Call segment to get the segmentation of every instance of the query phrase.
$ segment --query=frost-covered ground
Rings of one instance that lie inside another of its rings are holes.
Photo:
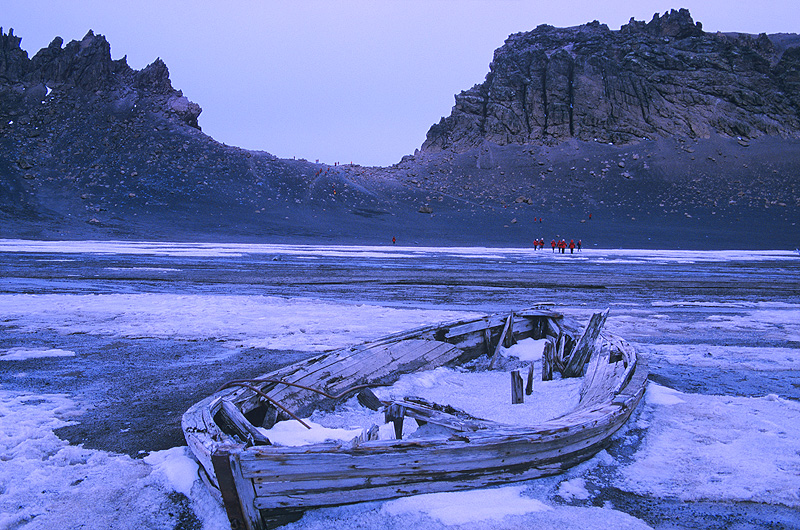
[[[196,478],[196,466],[180,441],[177,423],[183,410],[227,378],[263,366],[277,367],[320,351],[467,314],[518,308],[541,302],[563,304],[567,312],[585,321],[594,310],[611,307],[608,325],[649,357],[652,375],[644,405],[608,450],[565,474],[488,491],[430,495],[309,512],[290,528],[559,528],[800,528],[800,256],[791,252],[586,251],[572,256],[516,249],[460,249],[380,247],[333,247],[94,242],[33,242],[0,240],[0,529],[105,528],[227,528],[226,517]]]

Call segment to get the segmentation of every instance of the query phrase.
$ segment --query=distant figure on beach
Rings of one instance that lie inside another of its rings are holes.
[[[575,245],[574,239],[571,239],[569,245],[571,255],[572,254],[574,253]]]
[[[577,242],[577,246],[578,252],[581,252],[582,246],[582,240],[578,239],[580,240]]]
[[[563,239],[562,238],[558,245],[560,250],[561,255],[562,254],[565,254],[565,250],[567,245],[565,240]]]
[[[392,238],[392,241],[393,245],[396,244],[396,239],[394,235]]]
[[[551,242],[551,246],[554,254],[556,251],[556,242],[554,238]]]

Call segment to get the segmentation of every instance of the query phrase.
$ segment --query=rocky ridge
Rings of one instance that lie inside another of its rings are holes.
[[[596,21],[576,28],[559,28],[543,25],[530,32],[511,35],[497,51],[484,82],[458,94],[451,114],[430,128],[422,151],[450,150],[461,151],[489,142],[500,145],[554,145],[567,139],[622,144],[663,137],[706,138],[713,134],[746,139],[766,136],[800,139],[800,49],[795,38],[705,33],[685,9],[654,16],[649,23],[632,20],[616,32]]]
[[[384,211],[373,193],[346,180],[343,171],[302,160],[281,160],[265,152],[253,152],[222,144],[202,133],[197,120],[202,108],[172,87],[167,66],[159,59],[138,72],[128,66],[125,59],[112,60],[108,40],[89,31],[83,39],[65,44],[59,37],[29,60],[12,30],[6,34],[0,31],[0,218],[3,222],[3,236],[46,237],[333,237],[330,218],[341,214],[342,209],[361,219]]]
[[[396,235],[399,244],[528,246],[533,238],[581,237],[588,246],[692,248],[794,248],[800,244],[800,139],[798,133],[800,38],[796,35],[707,34],[685,11],[672,11],[647,23],[632,21],[616,33],[596,22],[575,28],[540,27],[531,32],[513,35],[497,52],[485,82],[457,95],[453,113],[432,127],[421,150],[390,167],[330,166],[226,146],[203,134],[197,123],[201,108],[171,86],[167,66],[159,60],[137,72],[124,59],[112,60],[107,39],[90,31],[84,39],[66,44],[59,38],[29,59],[13,32],[0,33],[0,238],[109,238],[387,243]]]

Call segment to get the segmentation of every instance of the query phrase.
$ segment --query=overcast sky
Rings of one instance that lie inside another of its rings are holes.
[[[138,0],[3,0],[0,23],[6,33],[12,27],[30,57],[58,35],[66,41],[81,39],[89,29],[108,38],[114,60],[126,56],[129,66],[139,70],[159,57],[168,64],[173,86],[204,108],[199,120],[202,130],[219,141],[249,149],[264,150],[281,157],[370,165],[391,165],[420,146],[429,127],[451,111],[455,94],[483,81],[494,51],[512,33],[531,30],[540,24],[567,27],[598,20],[615,30],[632,18],[649,21],[654,14],[686,6],[707,31],[736,31],[752,33],[800,33],[800,8],[797,0],[771,0],[740,2],[733,0],[622,0],[616,1],[576,0],[525,1],[519,0],[290,0],[284,1]]]

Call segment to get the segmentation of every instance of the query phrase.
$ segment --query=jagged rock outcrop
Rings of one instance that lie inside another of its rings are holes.
[[[30,59],[11,29],[6,35],[0,28],[0,237],[156,237],[191,238],[210,233],[232,236],[310,234],[327,236],[348,215],[360,222],[385,215],[385,206],[373,192],[354,183],[341,168],[330,168],[303,160],[282,160],[266,152],[245,150],[221,143],[202,133],[197,121],[201,108],[172,86],[167,66],[160,58],[138,72],[127,65],[126,59],[112,60],[107,39],[90,31],[82,40],[66,44],[58,37]]]
[[[91,29],[81,41],[71,41],[65,47],[61,37],[54,38],[52,42],[29,59],[26,52],[20,48],[21,39],[13,34],[13,29],[6,35],[0,27],[0,118],[22,112],[23,102],[21,98],[44,100],[51,90],[57,90],[63,94],[70,92],[70,97],[77,101],[92,96],[92,111],[99,111],[103,105],[119,110],[120,105],[131,107],[139,98],[150,98],[154,106],[174,116],[184,123],[199,129],[198,118],[201,112],[200,106],[187,100],[181,92],[172,88],[167,67],[159,58],[141,71],[132,70],[125,59],[112,60],[108,41],[101,35],[95,35]],[[0,120],[0,127],[9,122]],[[82,93],[71,93],[76,90]]]
[[[542,145],[558,143],[568,138],[623,144],[647,138],[676,136],[701,139],[715,133],[727,136],[753,138],[763,135],[800,138],[800,49],[796,40],[776,46],[767,35],[711,34],[703,32],[701,23],[695,23],[686,9],[655,17],[648,23],[632,20],[617,32],[596,21],[576,28],[559,28],[543,25],[530,32],[514,34],[495,52],[486,81],[458,94],[451,114],[430,128],[422,151],[455,150],[459,153],[488,141],[498,145]]]

